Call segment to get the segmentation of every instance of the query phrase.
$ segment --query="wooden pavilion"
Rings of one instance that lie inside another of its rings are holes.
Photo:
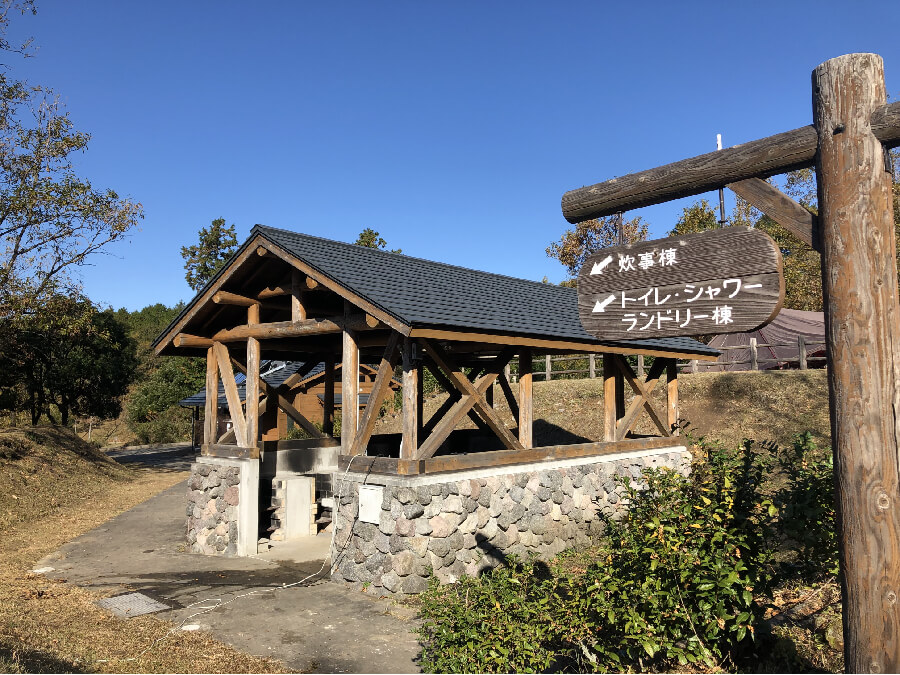
[[[340,466],[354,458],[353,470],[398,475],[415,475],[556,459],[583,457],[671,445],[677,415],[677,359],[716,360],[717,351],[689,338],[601,341],[586,333],[579,322],[575,289],[507,277],[257,225],[237,252],[154,343],[157,354],[207,356],[206,391],[217,391],[221,380],[233,424],[234,441],[228,444],[217,438],[217,397],[207,397],[202,455],[237,458],[259,457],[261,418],[278,408],[324,445],[333,445],[335,374],[340,363],[341,390],[346,400],[357,400],[360,384],[360,360],[379,364],[365,408],[343,407],[340,438]],[[563,353],[603,354],[605,433],[603,442],[533,448],[532,356]],[[322,419],[310,420],[277,388],[259,377],[262,358],[324,363]],[[373,444],[373,429],[398,364],[402,369],[402,432]],[[453,454],[451,439],[458,424],[468,415],[504,449]],[[422,369],[425,365],[452,395],[430,419],[423,419]],[[498,383],[519,425],[508,429],[492,406],[493,384]],[[638,378],[625,357],[642,354],[656,357],[645,378]],[[648,414],[660,436],[636,438],[632,431],[642,411]],[[657,410],[649,396],[660,380],[666,379],[666,410]],[[518,396],[503,369],[515,355],[519,357]],[[235,384],[235,370],[246,374],[245,406]],[[634,397],[626,408],[625,383],[634,391]]]

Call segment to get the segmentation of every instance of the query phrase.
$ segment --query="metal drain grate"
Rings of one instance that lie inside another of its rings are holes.
[[[111,611],[118,616],[123,617],[130,617],[157,612],[171,608],[141,593],[132,593],[101,599],[97,604],[102,607]]]

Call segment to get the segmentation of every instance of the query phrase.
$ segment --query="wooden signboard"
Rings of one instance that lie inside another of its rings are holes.
[[[746,227],[727,227],[721,229],[609,248],[599,251],[587,259],[578,277],[578,300],[580,320],[585,330],[600,339],[619,340],[714,334],[751,331],[770,322],[780,310],[784,296],[781,254],[775,242],[763,232]]]

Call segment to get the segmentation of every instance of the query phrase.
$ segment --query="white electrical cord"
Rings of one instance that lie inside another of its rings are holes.
[[[332,508],[332,529],[328,556],[317,571],[296,582],[275,587],[255,590],[235,596],[227,601],[220,598],[209,598],[186,605],[185,609],[189,609],[202,603],[211,602],[215,604],[200,607],[201,611],[196,612],[183,619],[178,625],[156,640],[142,652],[138,656],[119,660],[134,661],[153,649],[156,645],[180,630],[184,630],[185,625],[192,619],[227,605],[241,598],[287,589],[302,584],[311,578],[318,576],[325,568],[326,562],[331,561],[330,573],[334,572],[336,525],[336,516],[339,509],[347,476],[354,460],[358,456],[352,456],[340,480],[340,492]],[[340,551],[336,553],[340,555],[350,540],[350,536]],[[98,660],[98,662],[108,662],[113,660]]]

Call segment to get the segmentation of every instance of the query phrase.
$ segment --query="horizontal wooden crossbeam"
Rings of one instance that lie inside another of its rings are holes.
[[[815,162],[818,140],[816,129],[810,125],[755,141],[698,156],[645,171],[624,176],[593,185],[572,190],[563,195],[561,204],[564,217],[572,223],[698,194],[749,178],[765,178],[797,169],[811,167]],[[887,147],[900,146],[900,101],[878,108],[870,117],[872,134]]]
[[[371,317],[366,315],[353,316],[349,321],[325,319],[309,319],[298,321],[288,321],[241,325],[233,328],[220,330],[211,338],[217,342],[229,342],[242,341],[249,338],[262,339],[277,339],[315,335],[336,334],[341,333],[346,325],[350,330],[365,330],[374,328],[378,326],[378,322]]]

